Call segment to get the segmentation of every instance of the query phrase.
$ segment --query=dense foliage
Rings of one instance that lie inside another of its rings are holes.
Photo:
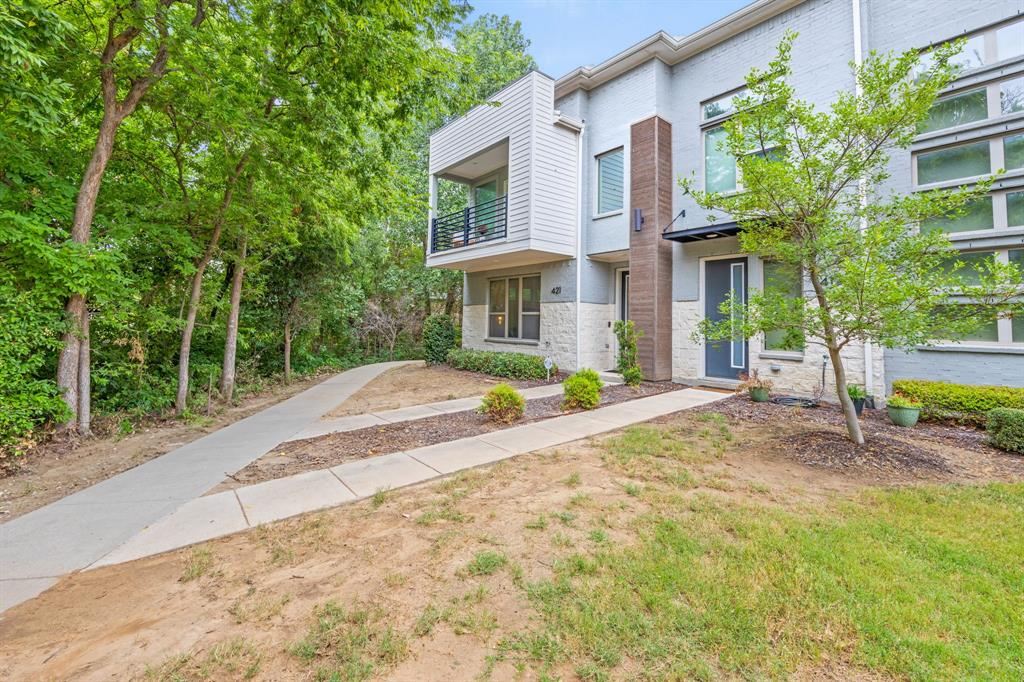
[[[988,411],[998,408],[1009,408],[1024,409],[1024,388],[1016,388],[1004,386],[968,385],[936,381],[907,379],[893,381],[893,391],[922,404],[922,417],[926,419],[952,419],[977,424],[984,423]]]
[[[524,397],[517,391],[507,384],[502,383],[496,386],[486,393],[479,408],[480,412],[488,416],[491,420],[503,423],[511,423],[517,421],[523,417],[526,403]]]
[[[563,383],[563,409],[593,409],[600,403],[600,390],[604,385],[596,371],[587,368],[583,368],[566,379]]]
[[[622,374],[627,385],[638,386],[643,380],[643,373],[639,362],[637,342],[639,338],[643,336],[643,331],[637,329],[633,320],[617,320],[614,324],[614,331],[617,341],[618,352],[616,362],[617,370]]]
[[[23,0],[0,9],[0,371],[0,449],[11,455],[47,423],[89,432],[91,415],[186,413],[211,390],[225,401],[282,375],[353,364],[374,357],[418,356],[422,321],[437,307],[456,314],[461,298],[461,275],[425,269],[423,261],[427,224],[426,140],[430,132],[534,66],[518,23],[488,15],[464,25],[467,6],[453,0],[323,0],[299,5],[262,0],[205,3],[200,0],[146,0],[128,5],[99,0],[52,4]],[[458,208],[466,192],[449,187],[441,202]]]
[[[1004,450],[1024,455],[1024,409],[996,408],[987,413],[987,433],[992,444]]]
[[[446,360],[449,351],[459,346],[459,334],[455,319],[449,314],[434,314],[424,320],[422,336],[424,358],[428,364],[443,364]]]
[[[454,368],[521,380],[538,380],[547,378],[548,372],[544,365],[544,359],[539,356],[513,352],[499,352],[468,349],[453,349],[447,355],[447,364]],[[551,376],[557,375],[557,365],[551,368]]]

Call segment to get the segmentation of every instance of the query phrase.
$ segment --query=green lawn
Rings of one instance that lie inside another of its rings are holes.
[[[504,639],[495,658],[518,661],[544,672],[570,663],[582,679],[603,680],[636,675],[653,679],[782,678],[796,670],[864,668],[886,676],[919,680],[953,679],[1022,680],[1024,671],[1024,484],[994,484],[982,486],[938,486],[865,492],[853,500],[795,509],[751,502],[738,503],[703,494],[692,496],[658,494],[646,486],[643,495],[653,508],[637,521],[638,544],[625,548],[600,543],[556,563],[554,579],[526,586],[531,600],[542,616],[535,628]],[[611,442],[607,451],[621,462],[623,451],[635,456],[649,434],[626,433],[627,442]],[[684,459],[670,452],[673,465]]]

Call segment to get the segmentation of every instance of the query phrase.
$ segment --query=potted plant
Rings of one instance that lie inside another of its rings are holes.
[[[770,393],[773,387],[773,383],[770,379],[766,379],[759,377],[757,369],[753,369],[749,374],[739,374],[741,382],[737,388],[737,392],[747,391],[753,402],[768,402],[770,398]]]
[[[905,427],[913,427],[918,421],[922,405],[913,400],[898,394],[895,394],[887,398],[887,411],[890,418],[895,425]]]
[[[862,414],[866,398],[866,391],[861,386],[854,384],[849,384],[847,387],[848,394],[854,405],[856,414],[859,418]]]

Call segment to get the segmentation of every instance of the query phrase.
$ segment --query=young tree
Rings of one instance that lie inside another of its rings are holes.
[[[859,444],[865,442],[849,395],[843,350],[851,344],[869,342],[888,348],[915,346],[964,335],[984,321],[1020,308],[1021,274],[1015,267],[993,261],[981,270],[979,284],[967,287],[957,271],[963,267],[945,234],[918,228],[925,219],[962,213],[969,202],[989,190],[987,180],[971,188],[917,193],[907,196],[883,193],[884,182],[889,176],[889,153],[910,146],[938,93],[956,76],[950,61],[962,45],[945,45],[930,54],[927,69],[916,50],[899,55],[873,53],[861,65],[853,65],[856,92],[841,92],[825,112],[798,98],[788,80],[791,70],[790,52],[796,34],[788,33],[767,70],[753,69],[747,79],[749,94],[736,101],[738,112],[726,125],[725,148],[735,157],[744,191],[727,195],[700,191],[691,178],[680,182],[702,208],[729,213],[741,226],[739,240],[742,250],[783,264],[801,273],[808,296],[793,299],[774,286],[750,293],[747,304],[728,299],[721,308],[728,318],[718,323],[705,321],[696,333],[709,339],[778,331],[824,345],[831,364],[850,439]]]

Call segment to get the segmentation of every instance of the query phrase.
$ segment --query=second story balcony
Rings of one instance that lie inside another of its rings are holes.
[[[430,139],[430,164],[431,214],[427,266],[474,271],[572,258],[576,254],[579,225],[579,133],[582,125],[554,112],[554,80],[533,71],[492,96],[489,102],[479,106],[435,132]],[[467,207],[455,211],[438,211],[442,180],[464,186]]]

